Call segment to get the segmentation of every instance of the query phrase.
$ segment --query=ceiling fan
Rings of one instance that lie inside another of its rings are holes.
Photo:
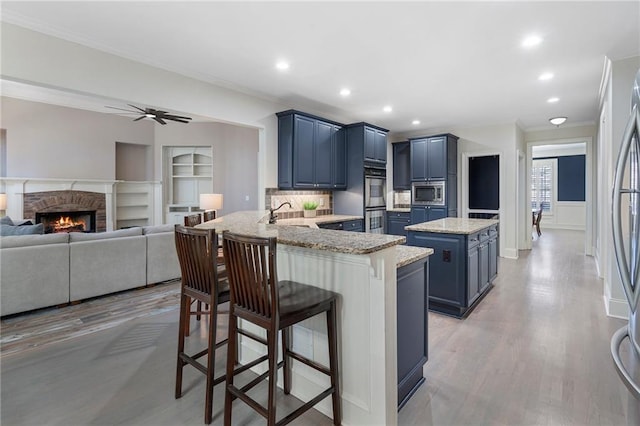
[[[138,121],[147,118],[152,119],[159,123],[163,125],[167,124],[165,120],[174,121],[184,123],[189,123],[192,118],[190,117],[182,116],[171,114],[166,111],[158,110],[151,108],[141,108],[131,104],[127,104],[131,107],[135,109],[133,110],[125,109],[116,107],[106,106],[106,108],[114,109],[124,111],[129,114],[141,115],[132,121]]]

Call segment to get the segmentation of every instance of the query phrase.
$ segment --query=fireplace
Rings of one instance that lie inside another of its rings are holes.
[[[71,211],[67,212],[36,212],[35,219],[37,223],[42,223],[44,227],[44,233],[80,232],[96,232],[96,211]]]
[[[45,233],[62,232],[106,232],[106,197],[104,193],[72,190],[61,190],[59,191],[47,191],[24,193],[23,198],[24,205],[23,209],[24,219],[30,219],[35,223],[44,223]]]

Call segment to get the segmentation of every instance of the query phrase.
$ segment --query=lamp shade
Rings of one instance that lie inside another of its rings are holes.
[[[0,193],[0,210],[6,210],[7,206],[7,194],[3,193]]]
[[[223,208],[223,194],[200,194],[199,207],[204,210],[218,210]]]

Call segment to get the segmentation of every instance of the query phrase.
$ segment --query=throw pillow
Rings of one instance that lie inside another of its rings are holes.
[[[35,225],[14,226],[12,225],[0,224],[0,236],[21,235],[44,234],[44,227],[42,223]]]
[[[0,224],[3,225],[14,225],[14,224],[12,220],[9,216],[5,216],[1,218],[0,219]]]
[[[20,223],[17,224],[17,226],[33,225],[32,221],[30,220],[25,220],[24,222]],[[15,222],[14,225],[16,225]]]

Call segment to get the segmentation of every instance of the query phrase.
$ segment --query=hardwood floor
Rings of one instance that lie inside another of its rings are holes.
[[[426,381],[399,414],[399,424],[426,425],[624,425],[628,393],[615,373],[609,352],[610,337],[625,321],[606,317],[602,298],[603,284],[596,276],[593,259],[583,255],[583,232],[545,230],[530,252],[521,252],[519,260],[499,259],[499,274],[493,289],[465,321],[429,313],[429,360],[426,366]],[[109,298],[92,300],[93,307],[80,305],[2,321],[1,398],[0,424],[5,425],[202,425],[204,409],[204,376],[192,369],[185,370],[185,395],[177,401],[173,398],[178,314],[169,295],[157,296],[161,309],[152,308],[153,303],[130,302],[145,291],[141,289],[118,301]],[[234,424],[265,424],[263,419],[236,401],[234,405]],[[222,424],[223,386],[216,386],[214,396],[214,424]],[[297,424],[331,424],[330,419],[313,410],[298,419]],[[294,398],[280,394],[280,416],[301,403]],[[192,319],[192,335],[206,339],[206,323],[199,325]],[[145,315],[113,319],[144,305]],[[226,316],[220,315],[219,337],[226,335]]]

